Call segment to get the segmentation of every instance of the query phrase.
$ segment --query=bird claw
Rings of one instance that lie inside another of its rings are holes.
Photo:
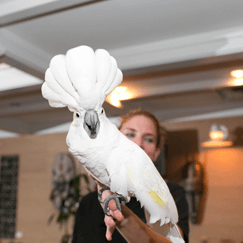
[[[116,194],[108,195],[102,203],[102,193],[106,190],[110,190],[110,188],[106,186],[104,187],[99,191],[98,192],[98,198],[99,202],[103,204],[103,210],[106,215],[113,218],[113,220],[114,220],[113,216],[107,213],[109,212],[108,205],[109,203],[112,199],[115,200],[116,205],[118,210],[121,212],[121,203],[125,204],[126,203],[125,199],[122,195]]]
[[[105,190],[109,190],[111,189],[107,186],[105,186],[100,190],[98,192],[98,199],[100,203],[104,203],[102,201],[102,194]]]

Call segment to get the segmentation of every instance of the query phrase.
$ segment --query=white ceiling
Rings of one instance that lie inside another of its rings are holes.
[[[123,102],[123,109],[119,109],[105,103],[104,107],[108,116],[112,117],[120,115],[131,109],[139,107],[153,111],[162,122],[197,119],[204,119],[216,116],[223,117],[242,116],[243,93],[237,90],[233,90],[234,80],[229,74],[232,69],[243,68],[243,21],[242,14],[243,0],[207,0],[203,1],[187,0],[112,0],[108,1],[66,0],[55,1],[51,0],[0,0],[0,60],[43,80],[45,71],[48,67],[51,58],[55,55],[61,53],[65,54],[68,49],[84,44],[90,46],[94,49],[101,48],[107,49],[116,59],[124,75],[123,85],[128,87],[133,93],[132,99]],[[29,134],[71,121],[72,116],[66,108],[62,109],[50,108],[46,100],[41,97],[40,84],[36,86],[0,92],[0,129],[16,133]],[[0,77],[0,82],[8,82],[9,79]]]

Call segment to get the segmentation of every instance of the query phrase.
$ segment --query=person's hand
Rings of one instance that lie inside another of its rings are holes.
[[[118,210],[116,205],[115,200],[111,200],[108,205],[109,211],[109,213],[112,217],[105,215],[104,221],[107,227],[106,236],[106,237],[109,242],[112,238],[112,235],[114,231],[116,224],[115,220],[120,221],[122,221],[124,217],[123,217],[122,213]],[[114,193],[110,192],[112,191],[106,190],[102,193],[102,203],[108,195],[112,195]],[[105,186],[99,182],[95,180],[97,184],[97,187],[98,191],[102,189]],[[89,175],[90,177],[94,179],[90,174]],[[103,204],[101,204],[101,205],[103,209]],[[115,221],[113,219],[114,217]]]

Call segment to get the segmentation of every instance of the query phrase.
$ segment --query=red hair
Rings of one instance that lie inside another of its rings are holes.
[[[134,117],[137,116],[143,116],[149,118],[153,123],[156,129],[156,148],[162,148],[160,147],[164,144],[166,137],[166,130],[160,126],[159,120],[149,111],[138,109],[137,109],[129,112],[125,115],[121,117],[121,123],[118,129],[120,130],[125,123],[126,123]]]

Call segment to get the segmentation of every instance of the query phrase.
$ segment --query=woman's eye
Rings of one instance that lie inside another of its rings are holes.
[[[145,136],[144,141],[145,141],[149,143],[153,143],[154,141],[152,138],[146,137]]]
[[[125,135],[129,138],[134,138],[135,136],[135,134],[131,133],[126,133]]]

